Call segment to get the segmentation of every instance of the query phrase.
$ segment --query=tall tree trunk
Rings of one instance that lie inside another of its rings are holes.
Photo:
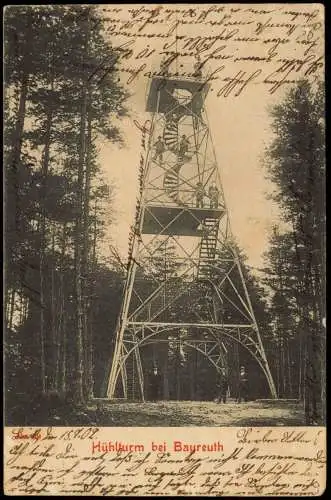
[[[61,376],[59,385],[61,394],[66,394],[67,388],[67,334],[66,315],[64,310],[64,306],[63,304],[63,308],[62,333],[62,347],[61,364],[61,368],[60,372]],[[63,299],[64,301],[64,297],[63,295]]]
[[[196,350],[194,349],[195,350],[191,350],[189,360],[189,368],[190,378],[189,382],[190,400],[194,401],[195,397],[195,368],[194,363]]]
[[[299,365],[298,386],[298,398],[301,402],[303,399],[303,390],[302,386],[303,374],[303,354],[302,356],[303,350],[303,342],[302,333],[300,329],[299,332]],[[299,313],[299,318],[301,315],[299,311]]]
[[[13,326],[13,322],[15,306],[15,296],[16,292],[14,288],[11,290],[10,297],[8,310],[8,314],[7,325],[8,330],[12,330]]]
[[[96,269],[97,263],[96,249],[97,239],[97,209],[98,211],[97,203],[97,199],[95,199],[94,210],[94,219],[93,238],[92,255],[92,259],[93,271],[97,270]]]
[[[28,311],[29,307],[28,306],[29,302],[29,298],[27,297],[25,297],[23,309],[23,321],[26,322],[28,315]]]
[[[304,292],[302,296],[303,314],[303,318],[307,342],[307,353],[305,361],[306,365],[305,391],[306,395],[305,415],[307,425],[315,424],[319,424],[319,384],[318,380],[320,375],[318,368],[319,361],[318,357],[319,351],[318,333],[317,328],[316,321],[314,297],[314,292],[312,278],[311,258],[313,250],[305,235],[301,235],[306,244],[306,256],[304,270]]]
[[[281,382],[281,386],[282,398],[284,398],[286,394],[286,382],[285,378],[286,374],[285,367],[284,348],[284,331],[282,331],[282,334],[280,348],[280,370]]]
[[[276,358],[277,376],[277,392],[279,398],[280,396],[281,381],[280,376],[280,361],[281,355],[280,344],[280,340],[279,333],[278,331],[277,340],[277,347]]]
[[[26,105],[29,87],[29,74],[25,68],[26,60],[23,56],[23,69],[21,78],[17,111],[13,137],[12,148],[9,158],[8,172],[6,180],[6,193],[5,193],[7,212],[6,219],[7,223],[6,230],[6,246],[14,256],[8,259],[8,267],[6,271],[7,279],[7,283],[9,280],[12,284],[18,282],[18,290],[20,287],[20,282],[23,283],[24,279],[24,272],[21,270],[17,271],[17,266],[20,256],[21,219],[22,215],[20,199],[21,180],[20,175],[21,170],[20,166],[26,110]]]
[[[52,254],[51,283],[51,310],[50,308],[51,316],[51,330],[52,348],[51,357],[52,361],[51,372],[51,386],[54,391],[58,390],[57,383],[56,371],[58,350],[57,349],[57,340],[58,334],[56,324],[56,310],[55,287],[55,231],[54,223],[52,226]]]
[[[90,154],[91,140],[87,143],[86,132],[87,125],[90,120],[90,109],[89,105],[90,99],[90,83],[87,75],[82,81],[81,98],[80,135],[79,154],[77,182],[77,194],[76,217],[74,242],[75,266],[75,288],[76,310],[77,325],[76,344],[76,355],[74,387],[74,396],[77,403],[83,403],[85,400],[85,390],[84,369],[86,370],[84,351],[87,333],[84,319],[85,301],[83,296],[84,292],[84,287],[82,279],[84,272],[84,252],[82,249],[85,243],[84,232],[84,214],[85,210],[84,203],[86,184],[84,187],[84,168],[87,167],[87,159],[90,167],[90,159],[86,158],[86,154]],[[91,23],[89,10],[87,16],[84,20],[85,40],[84,54],[82,62],[83,68],[88,58]],[[91,187],[88,186],[88,192]]]
[[[83,211],[83,200],[84,178],[85,142],[86,111],[87,101],[86,87],[83,83],[82,96],[81,121],[80,128],[80,151],[78,169],[77,196],[76,209],[75,238],[74,248],[75,252],[75,283],[76,319],[76,332],[75,353],[76,357],[75,362],[74,387],[74,398],[77,403],[84,403],[84,382],[83,378],[84,370],[84,327],[82,285],[82,253]]]
[[[313,348],[315,363],[315,388],[318,410],[318,423],[322,425],[325,424],[326,412],[326,385],[325,372],[326,362],[325,351],[326,347],[325,340],[325,331],[322,320],[323,316],[322,285],[318,268],[318,264],[317,263],[312,271],[311,282],[313,298],[312,305],[312,314],[315,327],[313,329],[314,333],[313,338]]]
[[[289,398],[292,398],[293,396],[293,377],[291,361],[292,358],[290,354],[290,343],[288,338],[287,341],[287,355],[288,375],[288,390]]]
[[[85,394],[84,367],[85,369],[84,356],[85,341],[84,334],[84,303],[83,294],[84,288],[82,282],[82,275],[84,271],[83,264],[83,250],[84,240],[83,236],[84,224],[84,171],[86,159],[86,130],[88,110],[88,88],[89,82],[87,76],[82,80],[81,97],[80,126],[80,136],[77,181],[76,215],[74,237],[74,249],[75,271],[74,285],[75,293],[76,315],[75,357],[74,384],[74,400],[79,404],[85,401]],[[82,59],[82,67],[85,67],[86,61],[88,57],[90,30],[90,17],[88,11],[87,18],[83,20],[85,33],[85,40],[84,55]]]
[[[46,214],[45,203],[47,198],[48,184],[48,178],[50,154],[52,124],[53,116],[53,111],[50,106],[46,120],[45,143],[43,154],[41,171],[42,175],[41,195],[40,234],[41,239],[40,252],[40,263],[39,267],[40,281],[40,356],[41,378],[41,388],[44,393],[48,390],[47,383],[46,363],[45,340],[45,312],[46,308],[45,297],[45,270],[46,248]],[[51,84],[51,90],[53,90],[53,81]]]
[[[176,345],[176,400],[180,400],[181,396],[181,391],[180,362],[181,361],[180,354],[180,341],[178,341]]]
[[[80,137],[77,188],[76,216],[74,241],[75,257],[75,290],[77,327],[75,348],[76,352],[74,383],[74,398],[77,403],[81,403],[85,401],[84,386],[84,370],[85,366],[84,359],[85,338],[84,331],[84,305],[82,275],[84,271],[83,255],[83,249],[84,241],[83,234],[84,226],[83,222],[84,218],[84,171],[86,156],[86,133],[87,113],[88,97],[86,81],[83,81],[81,99],[82,104],[81,108]],[[86,51],[88,45],[86,41]]]
[[[23,324],[23,320],[24,302],[24,294],[21,294],[20,298],[19,313],[19,325],[21,325]]]
[[[87,129],[86,152],[85,184],[84,195],[83,234],[83,246],[82,265],[84,280],[84,309],[83,307],[84,320],[83,324],[84,330],[85,352],[85,392],[88,399],[93,398],[93,344],[91,320],[91,297],[92,291],[89,261],[90,247],[90,234],[89,227],[90,207],[91,187],[92,133],[92,95],[91,86],[89,85],[87,101]]]
[[[65,295],[64,284],[65,262],[66,229],[66,223],[64,223],[62,232],[61,245],[60,267],[59,286],[59,322],[57,334],[57,343],[56,348],[57,352],[56,357],[55,373],[56,387],[63,394],[65,394],[65,366],[66,362],[65,357],[66,352],[65,339],[65,321],[64,317],[65,313]]]
[[[20,198],[20,163],[23,139],[23,134],[25,119],[26,104],[29,85],[29,75],[27,71],[24,71],[21,82],[19,102],[15,127],[13,146],[11,162],[11,188],[13,191],[13,200],[14,204],[13,209],[13,214],[15,218],[13,226],[9,228],[10,234],[10,244],[15,244],[16,240],[15,236],[19,236],[21,215]]]
[[[326,390],[327,385],[326,376],[327,359],[326,358],[326,284],[326,241],[325,214],[324,216],[325,208],[325,198],[326,190],[321,189],[320,195],[321,199],[322,213],[320,218],[321,222],[320,252],[321,257],[319,277],[320,289],[320,314],[321,336],[321,409],[322,425],[325,425],[326,419],[326,403],[327,399]],[[320,185],[325,186],[325,177],[323,174]]]
[[[299,268],[302,274],[302,277],[298,284],[298,294],[297,299],[301,315],[301,334],[303,338],[304,353],[303,362],[303,389],[302,387],[306,425],[310,425],[312,420],[312,414],[314,413],[315,399],[312,388],[312,372],[314,363],[312,359],[313,353],[312,337],[310,330],[310,322],[309,313],[311,305],[310,300],[311,285],[309,275],[311,271],[309,263],[309,255],[311,250],[307,244],[307,240],[306,235],[302,232],[301,221],[294,225],[293,235],[296,254]],[[303,260],[299,250],[300,241],[304,244],[306,253]]]

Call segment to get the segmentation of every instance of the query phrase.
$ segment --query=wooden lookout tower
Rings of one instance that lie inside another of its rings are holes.
[[[118,319],[112,364],[108,380],[107,396],[144,400],[146,393],[146,369],[143,355],[144,347],[154,344],[155,363],[159,363],[158,348],[177,345],[185,353],[188,349],[197,351],[211,363],[217,372],[224,368],[229,371],[227,359],[227,344],[238,344],[253,357],[265,376],[272,397],[276,397],[276,391],[255,317],[237,250],[231,232],[229,218],[205,108],[208,85],[200,71],[185,78],[173,77],[166,71],[151,78],[147,98],[146,109],[152,116],[144,167],[141,178],[140,199],[121,311]]]

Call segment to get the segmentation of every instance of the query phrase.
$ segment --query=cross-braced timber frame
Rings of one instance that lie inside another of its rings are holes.
[[[151,81],[146,110],[153,113],[152,123],[141,186],[141,196],[120,315],[117,324],[115,346],[107,393],[113,399],[121,381],[122,393],[125,398],[133,397],[137,387],[140,399],[145,399],[144,366],[141,356],[141,348],[152,343],[158,345],[177,342],[185,349],[194,349],[207,358],[217,371],[226,366],[225,340],[237,343],[249,352],[259,365],[267,380],[272,398],[277,396],[276,390],[257,324],[237,249],[231,231],[229,218],[204,104],[208,86],[207,82],[190,79],[154,77]],[[160,257],[164,255],[164,272],[160,272]],[[132,366],[135,366],[133,382]],[[169,261],[173,268],[167,269]]]

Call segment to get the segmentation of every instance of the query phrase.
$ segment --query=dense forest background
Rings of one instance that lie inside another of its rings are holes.
[[[33,7],[7,8],[5,16],[5,278],[5,400],[8,423],[14,422],[17,411],[23,413],[27,401],[55,393],[75,405],[82,405],[94,396],[104,396],[105,379],[114,345],[114,334],[125,276],[125,268],[113,254],[107,261],[101,259],[98,249],[104,235],[105,213],[111,206],[112,190],[103,180],[98,158],[98,140],[124,143],[121,133],[112,123],[127,113],[125,105],[128,94],[118,81],[116,69],[121,54],[103,37],[103,21],[92,6]],[[324,87],[303,81],[289,91],[284,100],[271,111],[274,138],[265,155],[265,170],[276,188],[272,198],[280,205],[284,226],[274,228],[259,281],[245,263],[244,273],[279,396],[304,400],[307,424],[322,423],[325,417],[325,206]],[[163,371],[163,397],[171,399],[211,399],[215,396],[216,370],[196,353],[181,353],[175,341],[161,356],[167,367]],[[268,388],[254,360],[237,345],[228,345],[229,363],[232,367],[230,389],[235,397],[239,366],[244,364],[251,375],[251,398],[268,397]],[[144,353],[146,367],[152,367],[155,354],[151,346]],[[165,265],[161,254],[155,254],[154,264],[162,275]]]
[[[126,92],[118,85],[114,70],[119,54],[103,37],[101,21],[93,8],[48,6],[44,7],[23,7],[7,9],[5,23],[5,101],[6,229],[6,382],[8,405],[21,394],[31,397],[31,393],[46,393],[53,391],[68,393],[75,402],[82,402],[93,394],[94,380],[93,357],[99,331],[109,331],[106,344],[110,345],[110,332],[114,327],[123,275],[114,267],[110,268],[98,258],[98,244],[102,238],[105,218],[103,214],[110,202],[112,191],[103,181],[98,162],[97,140],[122,141],[119,131],[112,124],[113,118],[124,116]],[[105,346],[97,355],[101,357],[108,350]]]

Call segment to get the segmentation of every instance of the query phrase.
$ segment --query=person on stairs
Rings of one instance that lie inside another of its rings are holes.
[[[153,161],[157,161],[158,157],[159,158],[161,165],[163,162],[163,154],[165,150],[165,146],[161,136],[158,136],[158,138],[154,145],[155,151],[153,159]]]
[[[185,134],[183,134],[179,146],[178,157],[182,160],[187,153],[190,145],[190,143],[188,139]]]

